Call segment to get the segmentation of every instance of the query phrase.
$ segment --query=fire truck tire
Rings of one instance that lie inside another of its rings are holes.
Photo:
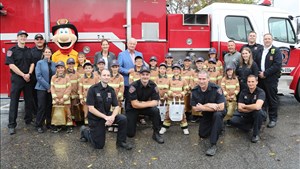
[[[300,102],[300,80],[299,78],[296,90],[294,94],[295,97],[298,102]]]

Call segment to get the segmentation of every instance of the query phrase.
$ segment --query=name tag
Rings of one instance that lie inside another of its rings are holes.
[[[97,93],[96,96],[101,96],[101,94],[99,93]]]

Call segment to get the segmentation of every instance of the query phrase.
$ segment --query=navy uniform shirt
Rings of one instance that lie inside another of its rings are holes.
[[[24,48],[21,48],[17,45],[12,47],[7,51],[5,63],[7,65],[11,64],[15,64],[17,68],[18,67],[24,74],[30,73],[29,72],[30,65],[34,62],[33,61],[30,49],[25,46]],[[11,69],[10,71],[13,75],[15,74]]]
[[[260,44],[254,43],[256,44],[252,45],[247,44],[243,45],[240,51],[240,53],[242,53],[243,48],[247,47],[251,49],[253,60],[255,61],[258,56],[260,53],[260,52],[264,50],[264,46]]]
[[[39,49],[35,46],[36,47],[31,48],[32,57],[33,59],[33,63],[36,65],[37,62],[42,59],[43,51],[43,49]]]
[[[257,87],[256,87],[255,91],[252,93],[250,93],[249,89],[246,89],[242,90],[239,96],[238,103],[243,103],[247,105],[254,104],[255,104],[257,100],[261,100],[265,101],[265,93],[261,88]]]
[[[91,86],[88,91],[86,105],[90,106],[94,106],[97,110],[106,115],[111,115],[110,109],[112,105],[114,107],[118,106],[118,103],[116,95],[114,90],[112,87],[108,86],[105,88],[102,86],[101,82]],[[88,114],[88,118],[96,120],[99,120],[103,118],[101,118],[89,112]]]
[[[225,103],[225,98],[221,88],[215,84],[210,82],[209,82],[207,90],[203,92],[198,84],[193,90],[192,88],[191,101],[191,106],[195,106],[199,103],[203,105],[203,104],[210,103],[215,103],[219,104],[221,103]]]
[[[131,101],[136,100],[140,101],[144,101],[159,100],[159,93],[157,85],[152,81],[150,79],[148,83],[145,87],[141,82],[141,80],[137,80],[130,84],[129,88],[129,92],[128,105],[126,106],[127,110],[133,109],[132,104],[131,106]]]

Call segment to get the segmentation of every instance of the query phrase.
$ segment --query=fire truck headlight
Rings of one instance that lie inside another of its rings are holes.
[[[192,45],[192,43],[193,43],[191,38],[188,38],[186,41],[187,46],[188,45]]]

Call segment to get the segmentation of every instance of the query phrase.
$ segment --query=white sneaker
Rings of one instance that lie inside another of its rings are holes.
[[[160,132],[159,130],[159,134],[164,134],[167,130],[165,127],[161,127]]]
[[[186,129],[183,129],[184,136],[185,135],[189,135],[189,131],[186,127]]]

